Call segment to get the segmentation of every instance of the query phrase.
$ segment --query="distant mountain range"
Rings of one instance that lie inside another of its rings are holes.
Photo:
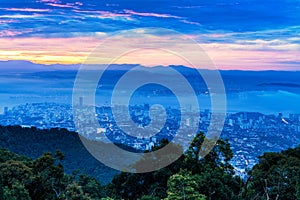
[[[64,70],[62,71],[74,70],[78,70],[82,64],[48,64],[50,65],[43,64],[39,64],[28,61],[22,60],[10,60],[8,61],[0,61],[0,72],[6,71],[9,72],[29,72],[52,71],[57,71]],[[300,74],[300,71],[275,71],[271,70],[263,71],[257,71],[235,70],[218,70],[223,74],[231,74],[240,75],[246,73],[250,75],[258,74],[256,73],[259,72],[260,76],[263,76],[271,74],[283,75],[290,74]],[[142,66],[138,64],[113,64],[109,66],[109,70],[129,70],[137,66]],[[157,66],[153,68],[160,68],[171,67],[181,72],[194,72],[195,69],[181,65],[172,65],[168,66]],[[97,69],[101,69],[107,66],[104,64],[99,64]],[[206,72],[210,70],[205,69],[201,69],[200,72]],[[149,68],[148,66],[144,68]]]
[[[292,89],[294,93],[296,89],[300,89],[300,71],[258,71],[220,70],[227,92],[233,91],[262,90],[277,89],[279,90]],[[9,77],[26,78],[43,78],[70,79],[74,80],[76,76],[77,72],[80,68],[81,64],[71,65],[65,65],[57,64],[49,65],[37,64],[27,61],[23,61],[0,61],[0,75],[4,76],[7,75],[12,75]],[[115,64],[109,66],[107,76],[109,81],[112,78],[118,78],[128,71],[139,65],[133,65],[129,64],[119,65]],[[178,71],[191,81],[197,72],[195,69],[179,65],[171,65],[170,67]],[[136,70],[137,77],[147,77],[147,73],[152,73],[150,68],[141,66],[140,70]],[[209,70],[200,69],[201,74],[209,73]],[[162,72],[161,76],[170,76],[168,73]],[[98,65],[99,69],[103,69],[106,65]],[[157,66],[156,68],[165,68],[165,66]],[[173,77],[167,77],[171,79]],[[156,70],[156,72],[160,70]]]
[[[16,72],[20,73],[31,72],[50,71],[65,70],[78,70],[80,66],[79,64],[75,65],[70,65],[54,64],[52,65],[36,64],[29,61],[15,60],[17,61],[0,61],[0,73],[7,72]]]
[[[300,107],[298,103],[300,100],[300,71],[246,71],[232,70],[226,71],[220,70],[227,96],[227,109],[235,112],[240,111],[258,111],[264,113],[275,113],[279,112],[300,113]],[[0,110],[7,106],[13,106],[26,103],[41,102],[63,102],[71,104],[73,88],[77,73],[81,65],[59,65],[61,64],[49,65],[36,64],[26,61],[0,61],[0,93],[2,101],[0,104]],[[120,78],[126,73],[138,65],[133,65],[125,64],[123,65],[110,65],[105,72],[99,83],[99,90],[101,90],[101,98],[105,102],[103,95],[110,96],[113,88]],[[181,73],[194,89],[197,94],[207,96],[208,92],[208,88],[196,69],[178,65],[173,65],[168,67],[170,67]],[[150,75],[154,74],[156,79],[163,80],[180,87],[181,86],[176,77],[164,70],[166,66],[161,66],[153,67],[157,70],[151,70],[152,68],[140,66],[139,70],[131,71],[136,79],[149,79]],[[147,87],[146,92],[152,92],[159,89],[152,87]],[[209,74],[210,70],[200,70],[201,74]],[[180,91],[186,96],[186,91],[183,85]],[[99,65],[99,69],[104,69],[105,65]],[[213,84],[215,84],[213,77],[212,80]]]

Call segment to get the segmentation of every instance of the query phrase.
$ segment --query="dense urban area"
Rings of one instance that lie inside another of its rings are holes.
[[[293,147],[300,143],[300,114],[290,114],[286,117],[280,113],[276,114],[266,114],[250,112],[241,112],[237,113],[227,113],[225,124],[222,131],[221,137],[229,140],[232,149],[234,153],[234,157],[231,162],[235,169],[236,173],[242,176],[246,174],[246,170],[250,168],[258,162],[258,156],[265,152],[276,151],[276,152]],[[114,142],[128,145],[142,151],[149,150],[163,138],[172,139],[181,125],[187,131],[198,127],[198,131],[206,132],[209,126],[211,118],[211,112],[207,110],[200,111],[200,115],[193,112],[192,108],[185,109],[185,112],[189,112],[189,118],[184,121],[180,119],[180,110],[170,107],[166,108],[167,116],[165,126],[156,134],[148,138],[138,137],[133,137],[123,132],[117,125],[113,117],[111,108],[107,106],[93,108],[99,123],[99,127],[96,132],[92,132],[85,137],[95,140],[100,140],[104,135]],[[35,103],[31,104],[26,104],[17,106],[10,109],[5,107],[2,115],[0,115],[0,125],[20,125],[24,127],[36,127],[41,129],[58,128],[65,128],[71,131],[76,131],[73,119],[73,113],[71,105],[53,103]],[[138,126],[143,127],[148,125],[151,119],[149,117],[149,104],[135,105],[129,107],[131,117]],[[119,115],[125,115],[127,107],[123,106],[119,106]],[[92,108],[87,106],[77,105],[87,110]],[[159,118],[162,113],[155,113]],[[193,138],[193,134],[187,136]]]

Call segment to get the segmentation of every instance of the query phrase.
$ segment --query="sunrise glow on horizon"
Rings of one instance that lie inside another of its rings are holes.
[[[151,37],[159,38],[163,41],[170,40],[170,44],[177,46],[188,53],[190,49],[188,45],[172,43],[173,38],[185,36],[187,40],[192,40],[199,44],[216,65],[218,69],[227,70],[300,70],[300,38],[299,34],[300,28],[297,23],[300,19],[300,2],[258,2],[257,0],[222,3],[217,0],[210,2],[186,2],[165,0],[167,1],[156,1],[157,7],[149,6],[147,2],[138,5],[132,0],[124,2],[116,1],[91,2],[87,1],[74,2],[58,0],[17,1],[13,4],[6,0],[2,4],[0,10],[0,60],[23,60],[41,64],[84,64],[90,53],[104,41],[115,35],[119,35],[118,40],[111,43],[111,49],[106,49],[104,54],[98,60],[100,64],[107,64],[111,59],[110,55],[114,53],[114,49],[121,48],[122,44],[141,43],[146,42],[151,43]],[[133,55],[118,60],[116,64],[140,64],[145,66],[166,65],[186,65],[186,63],[172,56],[162,55],[160,51],[154,51],[143,54]],[[143,33],[147,37],[131,36],[126,34],[126,30],[148,28],[155,27],[152,32]],[[163,31],[155,31],[155,28],[166,28],[179,32],[180,36],[167,34]]]

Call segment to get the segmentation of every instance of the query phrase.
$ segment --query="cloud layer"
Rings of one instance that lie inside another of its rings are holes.
[[[163,0],[144,1],[139,3],[133,0],[122,1],[118,0],[94,1],[82,0],[78,1],[64,0],[31,0],[25,1],[17,0],[13,2],[6,0],[2,0],[0,11],[0,60],[13,60],[22,59],[42,63],[81,63],[92,50],[106,38],[121,31],[136,28],[154,27],[171,29],[177,31],[198,42],[216,62],[219,68],[226,69],[283,69],[296,70],[300,69],[299,63],[300,51],[300,2],[288,0],[281,1],[273,0],[260,1],[256,0],[230,1],[213,0],[209,1],[185,1]],[[154,31],[146,34],[164,38],[171,38],[173,35],[167,35],[162,31]],[[129,36],[122,35],[121,41],[130,43]],[[177,64],[170,60],[168,64]],[[150,60],[144,59],[145,64]]]

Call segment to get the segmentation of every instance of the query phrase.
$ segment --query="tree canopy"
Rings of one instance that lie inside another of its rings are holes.
[[[46,152],[40,156],[33,158],[18,155],[6,149],[0,149],[0,197],[4,200],[94,200],[128,199],[155,200],[172,200],[182,199],[189,200],[238,200],[242,199],[249,200],[296,200],[300,199],[300,146],[280,152],[267,152],[259,157],[259,161],[248,173],[246,181],[235,175],[234,168],[230,163],[233,153],[227,140],[219,139],[210,153],[203,158],[198,155],[205,138],[204,133],[198,133],[185,153],[177,160],[168,166],[153,172],[136,174],[122,172],[115,175],[111,182],[105,185],[100,184],[98,176],[93,177],[85,174],[81,174],[79,169],[71,172],[65,170],[66,158],[65,154],[59,151]],[[62,144],[66,138],[77,137],[71,133],[65,130],[52,130],[53,135],[47,140],[51,144],[59,139]],[[10,134],[23,128],[0,127],[0,141],[3,145],[10,137],[17,139]],[[44,137],[39,135],[49,133],[45,131],[39,131],[33,128],[25,131],[28,135],[23,135],[22,140],[27,141],[31,140],[23,137],[32,136],[31,131],[35,132],[35,138]],[[175,145],[163,139],[158,146],[152,147],[154,152],[168,144]],[[24,147],[16,149],[29,148],[26,152],[35,151],[23,143]],[[182,151],[181,147],[177,145],[174,149]],[[95,168],[96,173],[100,169]],[[140,166],[137,161],[136,166]],[[77,145],[77,142],[71,144]],[[18,145],[22,143],[13,143]],[[76,149],[79,147],[71,147]]]

